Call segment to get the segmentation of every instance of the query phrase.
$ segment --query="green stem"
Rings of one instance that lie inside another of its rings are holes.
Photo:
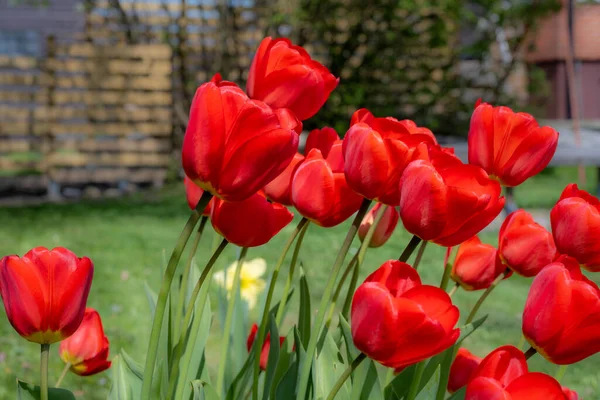
[[[338,276],[344,260],[361,223],[363,218],[366,213],[371,202],[369,199],[364,199],[362,204],[349,230],[333,265],[330,276],[324,290],[315,322],[313,333],[312,333],[307,347],[305,361],[301,367],[299,378],[298,393],[297,399],[305,400],[308,388],[308,382],[312,365],[313,359],[315,355],[317,344],[323,328],[326,314],[331,298],[333,287]]]
[[[41,344],[40,365],[40,394],[41,400],[48,400],[48,368],[49,352],[50,344]]]
[[[559,382],[561,381],[565,374],[567,370],[568,365],[560,365],[558,370],[555,376],[555,379]]]
[[[423,375],[425,368],[426,363],[423,361],[418,363],[416,367],[414,375],[406,400],[414,400],[419,392],[419,388]]]
[[[233,319],[233,315],[238,294],[240,287],[240,278],[242,266],[248,250],[245,246],[241,251],[234,276],[233,285],[230,293],[229,294],[230,297],[227,310],[223,334],[223,342],[221,350],[221,355],[218,370],[216,387],[219,394],[224,390],[223,389],[224,378],[230,342],[231,330]]]
[[[211,199],[212,195],[208,192],[204,192],[199,201],[195,210],[190,216],[174,248],[165,271],[157,300],[145,363],[143,381],[141,395],[141,399],[150,399],[151,395],[152,382],[158,349],[159,340],[166,307],[167,300],[176,269],[183,251],[192,233],[194,228],[200,217],[198,210],[203,210]]]
[[[388,368],[388,371],[386,375],[385,382],[385,386],[386,386],[393,380],[394,376],[394,368]]]
[[[186,376],[179,373],[179,360],[181,359],[186,341],[187,330],[190,324],[195,308],[194,306],[203,284],[212,272],[212,268],[223,251],[229,242],[225,239],[223,239],[205,266],[202,273],[193,290],[190,297],[184,318],[180,325],[180,334],[175,349],[175,353],[173,359],[173,365],[169,379],[169,389],[168,393],[172,393],[175,389],[179,376]],[[203,295],[200,301],[199,315],[196,316],[197,319],[201,319],[207,297]],[[179,324],[178,319],[174,323]]]
[[[262,350],[262,346],[266,335],[266,327],[269,316],[269,312],[276,281],[281,267],[289,250],[295,239],[303,229],[305,225],[309,223],[309,219],[302,218],[290,236],[284,247],[275,267],[271,278],[263,311],[262,317],[258,332],[253,346],[255,354],[253,369],[253,375],[252,396],[253,400],[258,400],[258,382],[260,370],[260,354]]]
[[[67,373],[72,365],[71,363],[66,363],[65,366],[62,371],[60,376],[55,385],[56,388],[59,388],[61,384]]]
[[[348,320],[348,316],[350,311],[351,306],[354,292],[355,292],[357,283],[358,281],[360,265],[360,261],[357,261],[354,266],[352,275],[347,291],[342,308],[342,314],[345,319]]]
[[[298,239],[295,246],[291,261],[290,268],[281,299],[277,312],[276,317],[276,325],[279,327],[283,318],[284,311],[286,304],[287,299],[291,286],[300,249],[309,224],[307,222],[301,229]]]
[[[531,358],[531,357],[537,353],[537,350],[535,348],[531,347],[524,353],[526,360],[527,360]]]
[[[418,236],[414,235],[413,236],[409,242],[401,255],[398,260],[402,262],[407,262],[407,261],[410,257],[418,245],[421,241],[421,240]]]
[[[426,241],[422,241],[417,253],[413,266],[414,269],[416,270],[418,267],[421,261],[426,247],[428,242]]]
[[[174,337],[176,338],[180,336],[179,326],[180,328],[179,322],[182,317],[184,306],[188,283],[189,278],[192,267],[192,263],[198,247],[203,231],[208,219],[206,216],[202,216],[200,220],[200,224],[190,249],[186,266],[180,284],[180,289],[174,319],[175,323],[174,330]]]
[[[348,367],[342,374],[335,384],[328,396],[326,400],[333,400],[347,379],[356,369],[362,362],[366,357],[365,353],[360,353],[352,362]]]
[[[330,325],[333,314],[335,310],[335,305],[340,294],[346,279],[351,271],[355,271],[355,266],[357,262],[358,256],[357,252],[350,261],[344,271],[339,281],[331,301],[329,309],[327,315],[325,327],[328,329]]]
[[[442,278],[440,284],[440,288],[445,291],[447,288],[450,279],[450,275],[452,268],[452,267],[451,263],[447,263],[445,266]]]
[[[491,293],[494,289],[504,278],[509,271],[508,269],[499,275],[485,291],[479,299],[471,311],[466,320],[465,324],[468,324],[473,321],[479,309],[485,300]]]
[[[460,285],[459,283],[455,283],[455,284],[452,288],[448,294],[450,298],[451,297],[452,297],[460,287]]]

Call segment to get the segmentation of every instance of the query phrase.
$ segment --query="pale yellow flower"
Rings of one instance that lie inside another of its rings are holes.
[[[262,258],[257,258],[243,263],[240,274],[240,288],[241,298],[247,302],[249,309],[255,308],[259,296],[266,286],[266,281],[260,278],[265,274],[267,266],[266,261]],[[215,273],[214,278],[215,282],[226,290],[229,298],[232,290],[235,272],[237,265],[237,260],[224,270]]]

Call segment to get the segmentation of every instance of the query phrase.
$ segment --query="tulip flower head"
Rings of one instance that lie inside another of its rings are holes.
[[[302,121],[311,117],[317,113],[325,103],[339,82],[339,78],[335,78],[326,67],[311,58],[309,54],[301,47],[292,44],[289,39],[283,38],[274,39],[268,37],[263,39],[253,59],[248,76],[247,87],[247,92],[250,98],[260,100],[274,108],[288,108]]]
[[[262,277],[265,273],[267,268],[266,261],[262,258],[257,258],[249,261],[245,261],[242,265],[240,273],[240,290],[241,298],[247,302],[249,309],[253,309],[256,305],[258,298],[265,287],[266,283]],[[234,262],[224,270],[216,272],[213,277],[218,286],[223,288],[229,296],[231,295],[237,262]]]
[[[561,256],[557,261],[543,268],[533,280],[524,309],[522,327],[524,336],[535,349],[550,362],[561,365],[573,364],[600,351],[600,290],[596,284],[585,277],[582,273],[577,261],[567,256]]]
[[[332,142],[319,143],[319,147],[311,148],[306,158],[298,168],[295,173],[292,181],[291,192],[292,203],[301,215],[320,226],[331,227],[339,224],[348,218],[360,208],[363,198],[352,190],[348,185],[344,173],[344,161],[342,157],[342,141],[338,139]]]
[[[580,263],[582,267],[592,272],[600,272],[600,200],[587,192],[578,188],[576,184],[570,184],[564,190],[560,198],[551,211],[550,216],[554,241],[559,252],[573,257]]]
[[[565,400],[579,400],[579,397],[577,392],[568,388],[563,386],[562,389],[563,392],[565,396]]]
[[[514,346],[502,346],[493,351],[483,359],[473,374],[467,386],[465,400],[565,400],[560,384],[553,378],[545,374],[528,372],[528,367],[524,354]]]
[[[474,355],[468,350],[465,348],[461,347],[458,351],[456,356],[450,368],[448,384],[447,388],[450,393],[453,393],[466,386],[469,381],[478,367],[482,360],[481,358]]]
[[[382,118],[376,118],[366,109],[360,109],[353,114],[350,128],[344,137],[343,152],[345,163],[344,171],[348,184],[353,190],[366,198],[375,200],[393,206],[399,205],[399,181],[405,167],[413,160],[425,157],[427,146],[437,144],[434,135],[427,128],[419,128],[411,121],[399,121],[392,117]]]
[[[270,349],[270,332],[268,332],[265,338],[261,352],[260,361],[260,367],[262,371],[266,370]],[[256,323],[252,325],[251,330],[247,339],[247,348],[248,352],[250,352],[258,331],[258,326]],[[282,346],[285,340],[285,337],[279,337],[280,346]]]
[[[451,272],[451,278],[460,285],[463,289],[468,291],[485,289],[489,287],[497,277],[501,275],[506,269],[498,257],[498,253],[495,247],[491,245],[482,243],[479,237],[475,236],[460,244]]]
[[[434,286],[422,285],[418,272],[408,264],[394,260],[386,262],[366,279],[358,288],[353,297],[351,313],[351,331],[355,346],[370,358],[388,367],[398,369],[414,364],[441,352],[453,345],[459,337],[460,331],[455,326],[459,318],[459,310],[452,303],[446,292]]]
[[[183,167],[187,176],[195,183],[203,189],[222,199],[230,201],[241,201],[247,199],[284,171],[290,163],[297,151],[299,138],[297,130],[301,130],[301,124],[288,109],[274,110],[261,101],[249,99],[243,91],[232,82],[222,81],[218,74],[212,80],[199,87],[192,102],[189,121],[183,141],[182,158]]]
[[[373,224],[376,216],[381,207],[385,207],[384,214],[382,218],[376,227],[373,235],[369,244],[369,247],[376,248],[381,246],[386,243],[393,233],[399,219],[399,215],[395,207],[387,206],[377,203],[365,216],[359,227],[358,233],[359,239],[363,242],[369,230]]]
[[[493,107],[486,103],[478,102],[472,115],[468,137],[468,153],[469,163],[482,167],[490,176],[506,186],[516,186],[542,171],[548,164],[555,153],[558,142],[558,132],[548,126],[540,127],[534,117],[525,113],[516,113],[507,107]]]
[[[109,350],[109,342],[104,332],[100,316],[97,311],[91,308],[86,308],[83,321],[75,333],[60,343],[59,354],[61,359],[66,363],[71,365],[70,370],[78,375],[87,376],[98,373],[110,368],[112,362],[108,360]]]
[[[512,213],[506,218],[501,227],[499,234],[499,241],[498,254],[504,265],[520,275],[527,277],[533,277],[544,267],[556,259],[557,255],[556,247],[551,234],[544,227],[537,223],[529,213],[521,209]]]
[[[0,292],[8,319],[15,330],[28,341],[43,344],[51,344],[69,337],[76,331],[84,317],[85,308],[93,276],[93,263],[88,257],[79,258],[70,250],[60,247],[50,250],[38,246],[21,257],[13,255],[0,259]]]
[[[457,245],[474,236],[490,223],[501,211],[504,205],[504,197],[500,197],[501,187],[496,181],[491,180],[484,170],[476,166],[457,163],[456,158],[447,155],[429,160],[417,160],[410,163],[403,172],[400,182],[400,216],[406,229],[411,233],[423,239],[448,247]]]
[[[293,215],[287,208],[280,204],[268,202],[263,192],[258,192],[246,200],[239,202],[228,202],[214,197],[210,216],[213,229],[230,242],[241,247],[255,247],[260,246],[268,242],[282,229],[292,221]]]
[[[184,179],[184,183],[186,194],[187,203],[190,210],[195,210],[198,203],[201,197],[204,192],[205,191],[195,184],[192,180],[185,176]],[[203,212],[203,216],[210,216],[210,211],[212,204],[212,198],[211,201],[205,208]]]

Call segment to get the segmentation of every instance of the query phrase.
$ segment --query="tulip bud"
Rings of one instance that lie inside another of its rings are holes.
[[[381,207],[385,207],[384,213],[380,221],[376,227],[373,235],[369,244],[369,247],[376,248],[381,246],[386,243],[393,233],[399,219],[399,215],[397,211],[394,207],[382,205],[381,203],[378,203],[366,214],[362,221],[358,231],[358,235],[362,243],[363,242],[377,215]]]
[[[456,356],[450,368],[448,384],[447,388],[450,393],[454,393],[466,385],[483,359],[474,355],[467,349],[461,347],[458,351]]]
[[[109,349],[109,342],[104,332],[100,316],[97,311],[91,308],[86,308],[83,320],[81,324],[74,334],[60,343],[59,353],[62,360],[71,365],[70,370],[78,375],[87,376],[101,372],[107,369],[111,366],[111,361],[108,361]]]
[[[186,176],[184,178],[184,183],[186,194],[187,203],[190,210],[195,210],[198,203],[204,191]],[[206,216],[210,216],[210,211],[212,204],[212,198],[205,208],[202,215]]]
[[[483,244],[477,236],[475,236],[460,245],[451,272],[451,278],[456,282],[460,284],[462,288],[468,291],[485,289],[489,287],[499,275],[505,272],[506,268],[499,259],[496,248],[488,244]]]
[[[270,348],[270,332],[268,332],[265,338],[261,352],[260,359],[260,367],[262,370],[266,370],[269,356]],[[251,328],[251,330],[247,339],[247,349],[249,353],[255,340],[258,330],[258,326],[255,322]],[[285,339],[284,337],[279,337],[280,346],[284,344]]]

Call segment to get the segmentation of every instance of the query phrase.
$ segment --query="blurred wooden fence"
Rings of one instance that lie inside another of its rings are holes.
[[[161,183],[165,178],[171,155],[172,113],[171,50],[169,46],[159,44],[145,45],[100,45],[83,42],[62,43],[49,36],[43,58],[0,56],[0,182],[4,187],[28,185],[33,189],[47,187],[50,194],[58,194],[59,186],[77,186],[91,183],[122,186],[127,183]]]

